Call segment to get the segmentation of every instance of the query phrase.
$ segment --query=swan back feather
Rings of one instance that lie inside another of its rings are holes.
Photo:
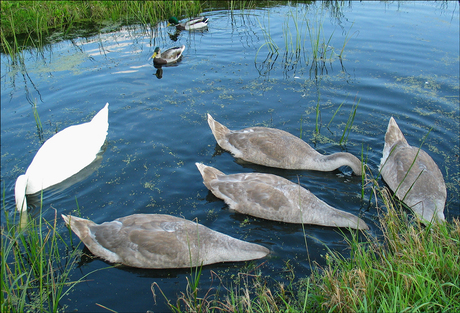
[[[335,153],[330,155],[323,155],[319,153],[304,141],[297,137],[285,131],[273,128],[261,127],[251,127],[240,130],[230,130],[226,127],[213,119],[208,113],[208,123],[219,146],[233,154],[234,157],[253,163],[271,167],[287,169],[300,170],[332,171],[342,166],[348,166],[352,168],[355,175],[361,175],[362,171],[361,161],[352,154],[344,152]]]
[[[204,185],[217,197],[224,200],[230,208],[241,213],[250,215],[265,219],[291,223],[311,224],[336,227],[349,227],[357,229],[368,229],[366,222],[352,214],[336,209],[319,199],[308,190],[284,178],[272,174],[256,173],[250,173],[226,175],[214,168],[200,163],[195,163],[202,176]]]
[[[15,188],[16,205],[18,209],[22,211],[28,207],[25,198],[25,194],[33,194],[59,183],[77,173],[95,160],[97,155],[104,143],[107,135],[108,127],[108,102],[92,119],[90,122],[70,126],[52,136],[42,145],[34,157],[25,174],[18,177]]]
[[[222,262],[246,261],[265,257],[269,252],[268,248],[255,244],[246,242],[212,230],[200,224],[173,216],[161,214],[135,214],[100,224],[70,215],[62,215],[65,222],[90,250],[95,255],[113,263],[121,263],[128,266],[143,268],[186,268]]]
[[[445,220],[443,212],[447,195],[446,187],[442,174],[434,160],[423,150],[409,145],[393,117],[391,116],[385,137],[385,142],[380,165],[380,170],[382,177],[398,198],[414,211],[414,212],[424,223],[441,221]]]

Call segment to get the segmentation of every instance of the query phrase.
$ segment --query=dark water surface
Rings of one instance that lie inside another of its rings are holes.
[[[18,67],[11,67],[8,56],[1,55],[1,179],[6,191],[6,210],[14,210],[14,184],[18,175],[24,173],[43,141],[65,127],[87,121],[109,101],[109,124],[106,148],[99,167],[87,178],[60,192],[51,190],[44,193],[45,218],[53,219],[55,207],[59,213],[76,213],[77,198],[81,216],[99,223],[135,213],[161,213],[193,219],[217,231],[268,247],[273,253],[265,259],[247,263],[218,264],[204,267],[201,288],[207,290],[212,279],[214,288],[219,286],[213,272],[229,284],[238,274],[259,265],[262,274],[279,281],[286,279],[284,269],[288,260],[299,278],[310,273],[310,260],[323,264],[326,247],[346,253],[347,246],[337,229],[324,227],[292,225],[262,220],[233,212],[221,201],[208,192],[195,165],[198,161],[213,166],[226,173],[257,172],[273,173],[297,182],[334,207],[359,215],[369,224],[371,234],[378,234],[378,212],[374,204],[369,206],[370,189],[361,197],[361,180],[347,168],[328,173],[309,171],[289,171],[238,163],[229,153],[219,150],[206,121],[206,112],[233,130],[256,125],[283,129],[302,138],[322,153],[347,151],[359,157],[362,149],[373,174],[377,175],[388,119],[394,116],[410,144],[418,147],[431,128],[423,147],[439,166],[445,178],[448,195],[445,215],[448,220],[459,216],[459,10],[456,2],[353,2],[342,7],[314,4],[281,5],[265,9],[221,10],[205,12],[210,21],[207,31],[181,32],[174,42],[169,35],[175,31],[162,23],[150,31],[133,25],[91,37],[57,42],[38,51],[24,51],[27,72]],[[156,306],[150,288],[155,281],[172,301],[184,289],[190,270],[147,270],[119,267],[94,272],[87,276],[86,281],[76,286],[63,303],[69,311],[107,312],[96,303],[118,311],[165,311],[164,299],[157,290]],[[149,57],[157,45],[164,49],[183,43],[186,47],[182,61],[175,66],[164,67],[161,80]],[[88,273],[111,265],[98,259],[84,258],[70,279],[77,280]],[[325,58],[314,61],[309,29],[314,33],[321,29],[321,39],[328,43]],[[356,117],[345,145],[339,144],[351,110],[359,102]],[[32,108],[35,101],[43,126],[43,139],[38,134]],[[315,136],[316,110],[319,102],[320,134]],[[271,39],[278,47],[278,54],[272,54],[266,41]],[[342,59],[337,57],[345,43]],[[308,255],[303,233],[307,235]],[[29,209],[32,216],[39,209]],[[62,221],[62,233],[67,236]]]

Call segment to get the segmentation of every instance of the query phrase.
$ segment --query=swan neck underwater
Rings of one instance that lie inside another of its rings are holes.
[[[360,160],[355,156],[349,153],[345,152],[339,152],[328,155],[322,155],[316,159],[316,170],[325,171],[332,171],[337,169],[342,166],[349,166],[352,170],[354,174],[358,176],[362,175],[362,164]]]

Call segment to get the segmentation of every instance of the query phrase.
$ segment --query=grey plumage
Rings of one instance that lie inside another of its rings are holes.
[[[329,155],[323,155],[319,153],[304,141],[297,137],[285,131],[273,128],[261,127],[251,127],[240,130],[231,130],[214,120],[210,114],[208,114],[208,123],[216,140],[220,147],[232,153],[234,157],[253,163],[271,167],[288,169],[301,170],[331,171],[343,166],[350,166],[355,174],[360,176],[362,172],[361,165],[361,161],[350,153],[340,152]]]
[[[349,227],[359,229],[369,229],[364,221],[352,214],[336,209],[319,199],[309,191],[301,186],[281,177],[272,174],[256,173],[235,174],[227,175],[214,168],[200,163],[195,163],[203,178],[203,184],[217,197],[224,200],[230,208],[236,211],[261,218],[289,223],[299,223],[338,227]]]
[[[410,146],[404,136],[393,117],[391,117],[387,129],[380,167],[382,177],[396,196],[415,212],[416,215],[425,223],[432,221],[436,222],[445,220],[443,212],[447,195],[446,188],[442,173],[432,158],[424,151],[416,147]]]
[[[246,242],[212,230],[200,224],[185,219],[163,214],[135,214],[100,224],[88,220],[69,215],[61,215],[65,221],[93,254],[113,263],[121,263],[128,266],[143,268],[185,268],[221,262],[233,262],[264,258],[269,252],[268,248],[255,244]]]

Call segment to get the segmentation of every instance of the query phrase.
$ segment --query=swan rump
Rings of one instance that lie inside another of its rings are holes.
[[[227,235],[220,233],[202,225],[185,219],[163,214],[135,214],[100,224],[96,224],[92,221],[69,215],[62,215],[65,222],[94,255],[113,263],[119,263],[129,266],[141,268],[188,268],[222,262],[229,262],[244,261],[263,258],[269,253],[268,249],[262,246],[236,239]]]
[[[26,211],[27,207],[26,194],[33,194],[59,183],[77,173],[93,162],[96,158],[98,153],[105,142],[109,126],[108,121],[108,102],[89,122],[77,125],[70,126],[52,136],[39,149],[25,173],[17,178],[15,186],[15,194],[16,206],[19,211]]]
[[[208,124],[219,146],[225,150],[229,151],[235,157],[253,163],[271,167],[296,170],[332,171],[342,166],[349,166],[355,175],[362,175],[362,165],[360,160],[352,154],[344,152],[340,152],[329,155],[322,155],[315,150],[303,140],[285,131],[273,128],[261,127],[251,127],[240,130],[230,130],[225,126],[214,120],[210,114],[208,114]]]
[[[217,169],[200,163],[195,163],[203,178],[204,185],[217,197],[224,200],[230,208],[238,212],[265,219],[289,223],[311,224],[335,227],[344,227],[364,230],[369,228],[363,220],[352,214],[336,209],[319,199],[308,190],[284,178],[272,174],[256,173],[250,173],[226,175]]]
[[[436,222],[446,220],[443,213],[447,194],[445,183],[442,174],[434,160],[424,151],[419,148],[411,146],[408,143],[393,117],[391,117],[387,129],[380,167],[381,176],[399,199],[412,209],[415,214],[420,218],[423,223]]]

